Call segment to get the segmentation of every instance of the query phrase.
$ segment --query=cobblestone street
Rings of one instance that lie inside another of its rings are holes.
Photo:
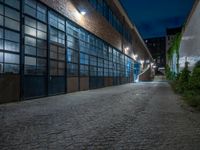
[[[51,97],[28,101],[23,102],[0,105],[0,150],[14,149],[19,150],[39,149],[44,150],[49,149],[53,150],[78,149],[123,149],[162,150],[200,150],[200,114],[196,112],[192,112],[183,107],[182,101],[173,92],[167,82],[154,82],[150,83],[145,83],[129,84],[82,92],[73,93],[71,94]]]

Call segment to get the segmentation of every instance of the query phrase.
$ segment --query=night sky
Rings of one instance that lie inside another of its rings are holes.
[[[194,2],[194,0],[121,0],[121,2],[125,8],[129,16],[136,26],[143,38],[147,38],[163,36],[165,35],[166,28],[176,27],[180,26],[184,24],[190,12]]]

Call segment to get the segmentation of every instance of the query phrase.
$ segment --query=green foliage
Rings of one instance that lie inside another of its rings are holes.
[[[197,68],[193,70],[191,77],[189,81],[190,88],[194,90],[200,89],[200,68]]]
[[[183,96],[184,96],[184,99],[187,104],[193,107],[195,107],[199,109],[200,111],[200,94],[195,91],[191,90],[187,91],[186,91]]]
[[[174,53],[175,55],[176,53],[177,58],[176,63],[178,71],[179,69],[179,49],[182,35],[182,34],[180,33],[176,34],[176,35],[172,44],[172,45],[167,52],[166,56],[167,54],[167,61],[170,62],[172,61]]]
[[[176,35],[172,44],[172,45],[167,52],[167,56],[168,60],[171,60],[173,56],[174,53],[176,53],[179,58],[179,49],[182,35],[179,33],[177,34]]]
[[[165,74],[167,79],[170,80],[175,80],[176,78],[176,74],[170,70],[170,69],[169,65],[166,65],[165,70]]]
[[[183,95],[184,99],[187,103],[189,105],[193,107],[195,107],[199,109],[200,111],[200,61],[198,62],[197,62],[191,74],[189,70],[188,69],[188,63],[185,64],[185,67],[181,73],[177,75],[175,80],[173,81],[172,86],[175,91]]]
[[[194,68],[191,76],[189,81],[190,89],[192,90],[199,91],[200,93],[200,61],[198,62],[197,62]]]
[[[185,63],[185,68],[181,71],[180,76],[178,78],[177,85],[176,90],[177,88],[177,92],[182,93],[184,93],[188,88],[189,90],[189,86],[190,74],[191,73],[188,68],[188,62]]]

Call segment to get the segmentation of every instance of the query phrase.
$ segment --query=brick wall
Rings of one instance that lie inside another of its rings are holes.
[[[110,44],[114,47],[122,51],[128,55],[132,57],[133,52],[138,54],[140,59],[149,59],[149,54],[147,53],[145,48],[143,44],[139,38],[135,30],[133,28],[132,31],[133,40],[132,44],[123,39],[121,35],[114,29],[106,19],[102,16],[91,6],[87,0],[39,0],[41,1],[53,9],[56,10],[71,20],[75,22],[87,30]],[[110,7],[118,14],[119,18],[123,20],[123,15],[118,12],[120,12],[116,6],[115,7],[113,0],[108,0],[108,4],[114,4]],[[83,9],[87,12],[85,16],[82,16],[79,11],[81,11],[79,10]],[[129,51],[127,52],[124,51],[125,47],[129,47]],[[126,26],[128,25],[125,21],[124,23]]]
[[[93,9],[91,5],[89,4],[87,0],[39,0],[41,1],[57,11],[67,17],[71,20],[75,22],[87,30],[91,32],[102,39],[109,43],[116,48],[120,50],[122,50],[122,44],[121,35],[108,23],[106,19]],[[85,16],[82,16],[79,12],[80,9],[85,9],[87,13],[86,14]]]

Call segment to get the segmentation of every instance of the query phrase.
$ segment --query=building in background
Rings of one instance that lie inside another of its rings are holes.
[[[156,38],[152,38],[144,39],[144,40],[153,58],[155,63],[156,63],[157,68],[161,68],[165,67],[166,61],[166,53],[165,48],[166,46],[165,41],[165,37],[154,37]]]
[[[133,66],[140,66],[140,62],[147,62],[141,66],[148,66],[153,60],[148,50],[134,25],[130,20],[122,6],[118,0],[102,0],[100,1],[86,0],[15,0],[0,0],[0,103],[23,100],[72,92],[128,83],[134,81],[134,76],[134,69],[138,69]]]
[[[178,27],[174,28],[167,28],[166,31],[166,53],[172,45],[175,38],[178,33],[181,33],[182,29],[182,27]]]

